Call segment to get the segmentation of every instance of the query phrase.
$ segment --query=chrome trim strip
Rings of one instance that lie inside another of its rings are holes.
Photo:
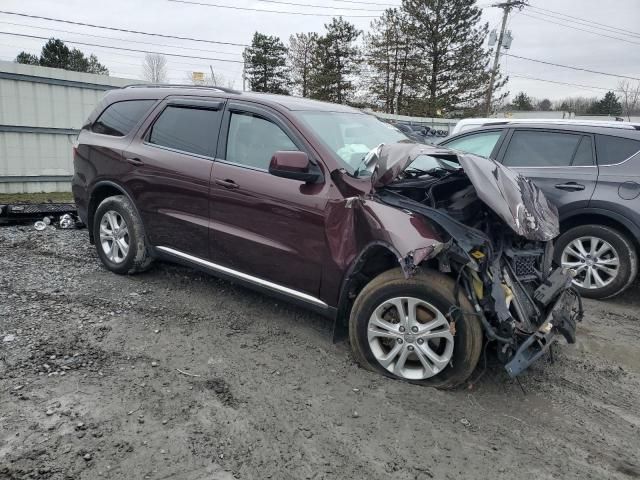
[[[326,303],[317,298],[299,291],[246,274],[208,261],[173,249],[168,247],[158,246],[157,249],[170,254],[207,267],[211,269],[249,282],[269,289],[313,304],[325,308],[329,308]]]

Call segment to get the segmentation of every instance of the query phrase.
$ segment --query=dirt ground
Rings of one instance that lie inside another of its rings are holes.
[[[396,382],[357,367],[346,344],[331,344],[331,324],[317,315],[185,268],[163,264],[140,276],[116,276],[102,268],[84,230],[36,232],[28,226],[0,228],[0,479],[9,479],[304,479],[494,479],[537,478],[623,479],[640,477],[640,288],[637,284],[620,298],[606,302],[586,301],[586,318],[579,328],[577,345],[556,347],[554,363],[542,361],[521,377],[522,388],[498,367],[490,367],[473,387],[447,392]]]

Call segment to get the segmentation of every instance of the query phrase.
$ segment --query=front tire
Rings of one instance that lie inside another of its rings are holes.
[[[117,274],[133,274],[147,270],[153,261],[146,243],[142,222],[133,206],[127,197],[122,195],[107,198],[100,203],[94,215],[93,232],[98,256],[107,269]]]
[[[362,366],[390,377],[424,385],[445,389],[454,388],[469,378],[476,366],[482,349],[483,333],[480,323],[474,315],[466,314],[458,315],[455,322],[448,313],[454,302],[454,280],[442,274],[428,269],[406,279],[399,268],[383,273],[366,285],[355,300],[350,317],[350,340],[356,361]],[[460,294],[460,304],[463,312],[473,312],[470,303]]]
[[[600,225],[584,225],[569,229],[556,240],[555,251],[555,262],[559,265],[574,269],[576,273],[573,284],[582,296],[597,299],[605,299],[619,294],[629,286],[636,276],[638,265],[636,250],[631,240],[621,232],[611,227]]]

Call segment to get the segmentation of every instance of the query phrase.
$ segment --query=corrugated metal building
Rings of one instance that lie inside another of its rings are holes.
[[[18,193],[70,191],[70,179],[73,172],[72,157],[72,143],[83,123],[107,90],[134,83],[132,80],[0,61],[0,193]]]

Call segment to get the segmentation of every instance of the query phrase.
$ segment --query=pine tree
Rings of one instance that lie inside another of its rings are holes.
[[[313,55],[317,47],[318,34],[314,32],[309,33],[299,33],[290,36],[287,61],[290,73],[292,86],[295,93],[304,97],[308,97],[311,76]]]
[[[533,110],[533,104],[531,99],[526,93],[521,91],[514,98],[512,103],[512,107],[517,110],[524,111],[528,111]]]
[[[40,65],[47,67],[64,69],[68,69],[70,62],[71,51],[61,40],[52,38],[43,46],[40,57]]]
[[[381,17],[371,22],[371,32],[365,35],[365,51],[368,70],[368,87],[376,105],[387,113],[397,113],[405,108],[405,96],[411,85],[416,83],[413,77],[414,70],[413,65],[420,60],[415,54],[415,49],[408,40],[406,28],[404,28],[406,21],[397,9],[387,9]]]
[[[39,65],[40,61],[38,57],[37,56],[23,51],[19,54],[17,56],[15,60],[16,63],[31,65]]]
[[[280,94],[288,94],[289,79],[286,64],[287,49],[278,37],[264,35],[256,31],[253,37],[251,46],[245,49],[245,53],[246,69],[251,90],[259,92],[264,92]]]
[[[26,52],[22,52],[16,57],[15,62],[24,64],[37,65],[54,68],[59,68],[67,70],[105,75],[109,74],[108,69],[98,61],[98,58],[92,54],[87,58],[83,52],[75,48],[71,50],[60,40],[52,38],[43,46],[40,57]]]
[[[359,30],[352,24],[341,18],[333,18],[331,24],[325,24],[326,33],[318,39],[313,61],[314,68],[312,72],[310,84],[310,97],[337,103],[346,103],[354,90],[353,79],[358,70],[359,50],[355,43],[360,34]]]
[[[488,33],[488,24],[481,24],[481,11],[475,4],[475,0],[403,0],[402,9],[407,19],[407,28],[410,43],[415,46],[421,61],[415,64],[416,73],[415,88],[423,91],[424,101],[414,103],[419,111],[413,113],[431,116],[457,109],[472,110],[481,106],[487,90],[490,76],[489,71],[491,52],[485,49],[483,44]],[[505,81],[498,76],[494,87],[497,91],[504,85]]]
[[[605,95],[603,99],[593,104],[592,108],[590,109],[590,113],[602,115],[617,116],[621,115],[622,111],[622,106],[617,97],[613,91],[608,91]]]

